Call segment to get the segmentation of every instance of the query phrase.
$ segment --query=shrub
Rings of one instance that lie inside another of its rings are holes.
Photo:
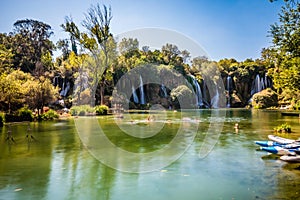
[[[83,105],[79,106],[74,106],[70,108],[70,114],[73,116],[83,116],[87,114],[92,114],[94,113],[94,109],[91,106],[87,105]]]
[[[17,112],[17,116],[19,116],[21,122],[22,121],[32,121],[33,119],[33,114],[31,110],[29,109],[27,108],[29,107],[24,107],[20,108]]]
[[[85,116],[86,112],[85,110],[80,110],[78,114],[80,116]]]
[[[3,117],[6,123],[7,122],[15,122],[28,121],[32,121],[33,119],[33,114],[31,110],[26,107],[22,107],[24,108],[21,108],[14,113],[15,114],[10,114],[6,113]]]
[[[277,132],[280,133],[291,133],[291,126],[285,123],[281,125],[280,125],[273,129]]]
[[[109,110],[108,106],[104,105],[100,105],[95,107],[96,115],[107,115],[108,113],[108,108]]]
[[[43,120],[51,120],[58,119],[59,117],[59,116],[57,112],[51,109],[41,115],[40,118]]]

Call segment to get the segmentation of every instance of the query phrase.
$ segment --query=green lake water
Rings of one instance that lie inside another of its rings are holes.
[[[274,134],[273,128],[284,123],[290,124],[293,132],[284,136],[295,139],[300,138],[300,118],[291,116],[283,116],[277,111],[234,109],[227,109],[219,111],[204,110],[181,112],[161,112],[124,114],[123,118],[116,119],[112,116],[96,117],[87,117],[49,122],[30,122],[30,133],[36,140],[31,142],[27,142],[26,133],[29,124],[13,124],[10,129],[15,142],[5,141],[9,127],[0,128],[0,199],[6,200],[13,199],[78,199],[147,200],[184,199],[188,200],[229,199],[300,199],[300,163],[290,164],[280,160],[275,156],[259,150],[253,140],[267,140],[267,134]],[[104,140],[95,135],[98,130],[91,124],[96,121],[103,132],[115,148],[138,155],[146,155],[157,152],[157,156],[152,156],[148,159],[141,157],[128,157],[110,147],[105,147]],[[172,145],[169,151],[163,152],[158,151]],[[237,132],[233,127],[236,123],[240,124]],[[106,161],[110,166],[106,166]],[[150,116],[151,120],[146,119]]]

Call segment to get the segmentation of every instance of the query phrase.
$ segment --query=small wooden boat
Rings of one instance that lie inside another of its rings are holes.
[[[279,158],[282,160],[288,162],[300,162],[300,155],[284,155]]]

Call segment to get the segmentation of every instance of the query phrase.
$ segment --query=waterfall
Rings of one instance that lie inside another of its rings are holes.
[[[254,94],[259,92],[267,88],[271,88],[272,87],[272,83],[268,76],[267,75],[266,73],[264,78],[259,76],[261,75],[257,74],[255,80],[253,81],[251,91],[251,95],[255,95]]]
[[[191,76],[193,80],[193,84],[195,88],[196,94],[196,104],[198,107],[202,107],[204,106],[203,102],[203,98],[201,88],[197,80],[194,76]]]
[[[233,90],[232,84],[232,80],[231,76],[228,75],[227,77],[227,81],[226,85],[228,93],[227,106],[229,109],[231,107],[230,96],[232,88]]]
[[[61,90],[60,95],[64,97],[68,95],[67,94],[70,88],[70,82],[66,81],[68,82],[65,84],[66,80],[64,78],[63,80],[62,86]]]
[[[255,79],[252,84],[251,93],[251,95],[255,95],[254,94],[261,91],[262,90],[261,87],[261,80],[259,74],[257,74]]]
[[[144,105],[145,103],[145,96],[144,92],[143,83],[142,76],[140,76],[140,104]]]
[[[216,92],[215,96],[211,99],[211,107],[214,108],[219,108],[219,96],[218,85],[216,85]]]
[[[168,95],[167,94],[167,92],[166,88],[163,83],[161,85],[161,90],[163,94],[163,96],[165,99]]]
[[[63,81],[60,94],[62,96],[64,96],[65,82],[64,78]]]
[[[132,86],[132,92],[134,103],[139,103],[139,101],[138,97],[134,88],[134,86]]]

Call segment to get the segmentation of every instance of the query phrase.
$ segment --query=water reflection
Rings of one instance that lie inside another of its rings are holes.
[[[281,117],[278,112],[250,110],[230,109],[225,112],[225,117],[221,133],[214,147],[208,156],[199,159],[198,154],[210,129],[210,121],[217,118],[209,110],[199,111],[198,116],[186,116],[185,129],[198,122],[198,130],[191,147],[177,161],[162,169],[148,173],[139,174],[119,172],[104,165],[93,157],[82,143],[76,131],[73,120],[55,122],[33,123],[29,126],[36,141],[28,143],[26,139],[27,124],[12,126],[12,133],[16,143],[8,144],[5,140],[8,126],[1,128],[0,147],[0,199],[129,199],[240,199],[296,199],[300,196],[297,190],[300,186],[300,175],[299,164],[287,164],[276,157],[257,150],[254,140],[266,139],[268,134],[272,133],[273,127],[285,121],[291,123],[294,131],[291,137],[296,138],[300,136],[298,118]],[[167,144],[174,135],[179,126],[178,114],[168,113],[166,121],[161,133],[154,138],[135,139],[125,137],[117,127],[112,117],[106,117],[99,119],[104,128],[110,131],[110,140],[121,148],[136,152],[146,152],[158,149]],[[110,158],[120,165],[129,161],[115,155]],[[191,139],[192,135],[187,134],[181,136],[182,143],[186,143]],[[234,129],[235,122],[239,124],[239,130],[237,135]],[[143,160],[137,160],[141,168],[145,167]],[[161,156],[156,162],[163,162],[165,157]],[[136,117],[137,121],[140,117],[137,113]]]

